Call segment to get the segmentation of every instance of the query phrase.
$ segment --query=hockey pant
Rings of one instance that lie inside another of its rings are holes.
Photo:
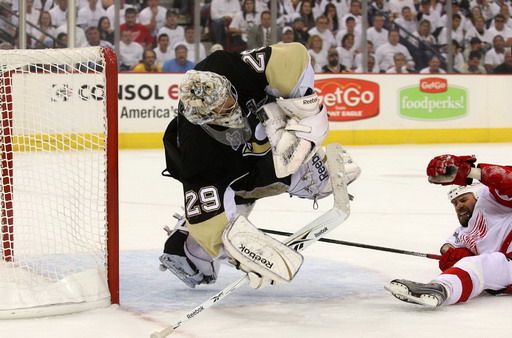
[[[485,290],[495,294],[505,292],[512,284],[512,260],[499,251],[494,253],[484,254],[473,256],[463,258],[452,267],[446,270],[431,282],[441,283],[449,289],[449,296],[443,305],[447,305],[464,302],[479,295]]]

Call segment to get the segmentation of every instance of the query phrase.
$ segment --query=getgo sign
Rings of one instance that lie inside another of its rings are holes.
[[[330,121],[348,121],[359,120],[377,116],[379,113],[379,87],[377,83],[363,80],[347,78],[330,78],[315,81],[315,90],[321,101],[326,107]]]
[[[419,86],[413,86],[404,88],[400,90],[399,100],[399,114],[405,117],[430,120],[448,119],[462,116],[468,113],[467,89],[459,87],[449,86],[447,80],[442,78],[425,78],[420,80]]]

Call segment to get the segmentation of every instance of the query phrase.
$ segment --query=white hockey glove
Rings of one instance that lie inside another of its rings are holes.
[[[291,248],[262,232],[253,225],[248,219],[238,214],[234,219],[232,219],[224,231],[222,238],[225,252],[231,257],[230,261],[239,268],[247,273],[250,281],[249,285],[255,289],[260,289],[266,286],[276,284],[290,282],[295,276],[302,264],[303,260],[303,256]]]
[[[328,122],[327,113],[325,107],[320,107],[318,96],[315,94],[299,98],[285,99],[280,98],[274,103],[267,104],[263,108],[266,116],[263,123],[266,129],[266,132],[273,149],[273,154],[274,164],[277,177],[285,177],[297,171],[300,166],[311,158],[316,152],[327,135],[328,131]]]

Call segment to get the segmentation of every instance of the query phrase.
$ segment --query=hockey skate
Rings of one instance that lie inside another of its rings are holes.
[[[441,283],[431,283],[427,284],[419,283],[402,279],[395,279],[387,286],[384,288],[389,291],[398,299],[404,301],[430,307],[437,307],[442,305],[448,296],[448,291]]]
[[[185,217],[175,214],[174,217],[178,219],[178,223],[172,231],[167,225],[164,229],[167,233],[168,237],[164,247],[164,253],[159,258],[161,263],[160,268],[161,271],[169,270],[189,287],[193,288],[197,285],[204,284],[211,284],[215,283],[218,270],[218,262],[213,262],[213,260],[206,259],[207,255],[192,238],[189,238],[186,226]],[[209,271],[209,276],[202,271]],[[202,268],[201,271],[198,267]]]
[[[162,271],[168,270],[171,272],[181,280],[188,286],[194,289],[196,285],[205,284],[211,284],[215,282],[214,276],[206,276],[195,268],[191,262],[185,257],[176,255],[164,254],[159,257],[161,262],[160,269]]]

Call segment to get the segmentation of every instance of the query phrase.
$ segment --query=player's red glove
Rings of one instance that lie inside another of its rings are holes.
[[[472,256],[474,255],[471,251],[466,248],[449,248],[441,257],[440,261],[439,262],[439,267],[441,271],[445,271],[446,269],[450,268],[461,259],[465,257]]]
[[[430,183],[445,185],[449,185],[453,184],[460,185],[466,185],[471,184],[473,178],[468,178],[468,174],[470,173],[472,167],[475,167],[476,157],[467,155],[468,156],[441,155],[433,158],[428,164],[426,172]]]

